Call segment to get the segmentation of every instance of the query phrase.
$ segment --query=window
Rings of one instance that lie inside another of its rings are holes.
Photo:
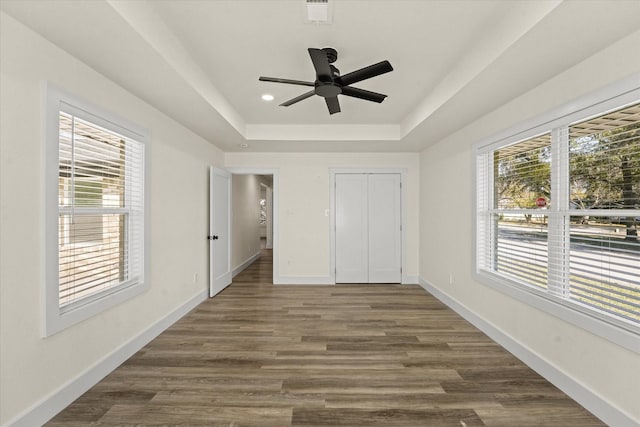
[[[628,102],[629,95],[614,108],[611,101],[553,119],[515,135],[476,145],[477,210],[476,239],[476,272],[483,281],[504,289],[518,289],[528,302],[536,295],[546,308],[560,306],[566,315],[567,310],[604,322],[626,332],[640,334],[640,197],[640,105],[637,92],[634,101]]]
[[[46,149],[47,155],[46,184],[47,199],[46,226],[47,240],[46,245],[47,271],[45,287],[46,301],[46,335],[52,334],[138,293],[144,288],[144,193],[145,132],[89,105],[64,94],[57,89],[48,88]]]

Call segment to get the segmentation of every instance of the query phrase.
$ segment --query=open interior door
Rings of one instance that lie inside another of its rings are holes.
[[[231,240],[230,231],[230,209],[231,187],[231,175],[228,171],[210,166],[210,206],[209,213],[210,217],[209,234],[209,245],[210,275],[209,296],[213,297],[231,283],[232,278],[230,256],[230,244]]]

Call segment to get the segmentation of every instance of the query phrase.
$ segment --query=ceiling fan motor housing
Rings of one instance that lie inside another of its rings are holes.
[[[321,49],[313,48],[308,49],[309,54],[316,72],[316,78],[313,82],[260,76],[259,81],[266,81],[307,86],[313,86],[312,90],[280,104],[282,106],[289,106],[315,95],[324,97],[330,114],[341,112],[337,95],[342,95],[374,102],[381,103],[387,96],[383,94],[370,91],[351,86],[353,84],[394,70],[391,64],[386,60],[360,69],[341,76],[339,71],[332,63],[337,60],[337,53],[335,49],[326,47]]]
[[[317,81],[315,85],[315,93],[320,96],[327,98],[334,97],[342,92],[342,86],[335,82],[323,82]]]

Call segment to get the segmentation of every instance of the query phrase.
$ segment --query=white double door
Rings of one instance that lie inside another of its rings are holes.
[[[335,249],[336,283],[400,283],[402,278],[402,256],[401,175],[397,173],[374,173],[370,174],[350,173],[336,173],[335,179]]]

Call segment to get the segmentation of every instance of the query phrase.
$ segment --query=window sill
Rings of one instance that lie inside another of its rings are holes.
[[[589,332],[635,353],[640,354],[640,334],[632,329],[630,324],[629,329],[582,312],[572,304],[566,303],[561,299],[518,283],[488,272],[480,271],[473,274],[478,282],[537,309],[554,316],[564,321]]]
[[[138,295],[150,288],[148,284],[139,282],[126,287],[120,288],[114,292],[100,298],[72,308],[62,313],[58,307],[49,309],[47,306],[46,318],[44,328],[44,337],[49,337],[71,326],[81,322]]]

